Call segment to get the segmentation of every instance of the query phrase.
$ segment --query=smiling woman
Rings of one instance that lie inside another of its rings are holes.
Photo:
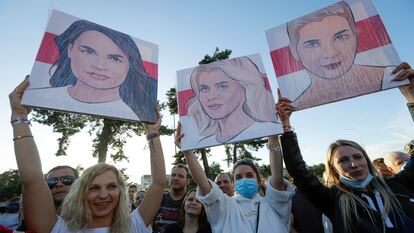
[[[29,82],[26,78],[9,96],[12,113],[12,122],[14,134],[15,153],[20,175],[24,185],[23,198],[25,209],[25,222],[29,228],[39,233],[76,233],[85,232],[96,233],[101,232],[116,233],[120,232],[133,233],[147,233],[149,224],[153,221],[161,202],[165,178],[165,167],[161,143],[159,137],[159,131],[161,124],[161,119],[159,113],[159,108],[155,111],[158,121],[154,124],[143,124],[151,137],[148,141],[151,155],[151,174],[153,180],[139,208],[130,213],[127,191],[121,172],[115,166],[101,163],[88,168],[83,173],[72,185],[62,205],[60,217],[56,212],[49,188],[56,183],[49,179],[47,185],[42,173],[40,157],[30,129],[27,117],[29,110],[21,104],[21,98]],[[60,182],[73,182],[68,177],[60,176]]]

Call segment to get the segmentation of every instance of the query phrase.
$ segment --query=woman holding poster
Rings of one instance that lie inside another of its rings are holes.
[[[390,232],[409,233],[414,232],[414,182],[414,156],[407,164],[406,169],[390,178],[385,178],[377,172],[366,151],[358,143],[347,140],[337,140],[328,147],[325,166],[328,182],[334,185],[327,187],[321,183],[315,175],[310,171],[302,157],[296,135],[293,131],[290,122],[290,115],[295,109],[291,101],[286,98],[281,97],[276,107],[280,116],[285,132],[281,138],[283,150],[283,155],[287,170],[294,180],[295,184],[302,193],[331,220],[334,232],[341,232],[345,233],[358,232],[376,233],[383,232]],[[405,70],[396,77],[400,80],[414,77],[414,72],[406,63],[402,63],[394,72]],[[414,94],[411,89],[411,96]]]
[[[100,232],[117,233],[123,232],[130,233],[149,233],[148,227],[152,222],[160,206],[165,179],[165,165],[159,134],[161,123],[159,108],[156,112],[157,120],[156,124],[144,124],[148,132],[147,137],[151,155],[151,173],[153,180],[140,207],[130,213],[126,186],[122,174],[115,166],[103,163],[99,163],[86,169],[82,174],[72,185],[62,205],[60,216],[57,215],[50,190],[44,179],[40,157],[30,129],[30,121],[26,118],[30,110],[21,104],[21,98],[29,82],[26,78],[9,96],[11,109],[11,123],[13,127],[14,137],[15,154],[20,176],[24,185],[23,198],[25,217],[25,224],[31,229],[38,233],[72,233],[85,232],[96,233]]]

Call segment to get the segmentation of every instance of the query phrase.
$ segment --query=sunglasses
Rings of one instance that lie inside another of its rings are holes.
[[[65,185],[71,185],[74,181],[75,180],[74,176],[62,176],[60,177],[53,177],[46,180],[47,183],[50,189],[54,188],[60,180],[61,183]]]

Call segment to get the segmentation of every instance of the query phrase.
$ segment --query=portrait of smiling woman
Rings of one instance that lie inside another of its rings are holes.
[[[60,56],[57,60],[49,69],[50,81],[50,87],[34,89],[28,88],[27,93],[40,92],[54,99],[46,102],[43,107],[67,111],[139,121],[154,122],[156,118],[153,110],[156,106],[157,84],[156,77],[151,77],[145,70],[140,52],[134,40],[128,35],[100,25],[84,20],[74,21],[63,33],[53,38]]]
[[[287,32],[290,40],[289,49],[292,56],[301,63],[309,75],[310,79],[310,83],[308,87],[302,91],[294,101],[294,105],[299,109],[301,109],[349,98],[390,88],[390,83],[384,81],[395,67],[391,67],[375,65],[357,64],[355,60],[357,55],[358,43],[358,30],[366,30],[362,28],[357,29],[353,13],[349,5],[344,0],[337,3],[302,17],[296,19],[287,23]],[[370,35],[372,40],[376,40],[375,35]],[[378,43],[371,40],[370,43]],[[380,33],[387,33],[385,30]]]
[[[254,138],[254,131],[261,127],[269,128],[274,130],[274,124],[278,124],[277,117],[274,110],[270,107],[274,104],[272,93],[268,87],[266,87],[265,74],[261,73],[255,63],[247,57],[241,57],[222,61],[196,67],[190,75],[191,88],[195,95],[188,103],[188,114],[193,121],[197,125],[198,134],[202,139],[198,142],[198,146],[203,145],[208,145],[238,141]],[[256,135],[256,138],[262,136],[266,135]]]

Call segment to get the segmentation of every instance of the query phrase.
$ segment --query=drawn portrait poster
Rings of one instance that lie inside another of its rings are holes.
[[[54,9],[50,15],[46,30],[41,43],[30,77],[30,84],[23,96],[22,103],[26,105],[41,108],[92,115],[96,116],[134,121],[152,122],[156,121],[155,107],[157,102],[158,46],[152,43],[135,38],[128,35],[86,20],[80,19]]]
[[[195,149],[236,142],[279,134],[283,132],[278,118],[275,111],[275,104],[271,89],[259,54],[224,60],[183,70],[177,71],[177,85],[179,116],[184,136],[181,142],[182,150]]]
[[[391,80],[396,76],[391,74],[392,70],[399,64],[400,60],[382,21],[371,0],[349,0],[339,2],[266,31],[266,36],[272,60],[278,83],[282,96],[289,98],[298,109],[303,109],[379,91],[408,84],[408,81],[399,82]]]

